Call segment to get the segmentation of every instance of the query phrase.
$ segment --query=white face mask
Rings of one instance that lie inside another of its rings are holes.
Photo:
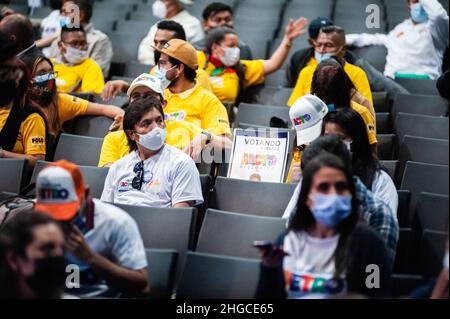
[[[66,53],[64,54],[64,58],[66,59],[68,63],[75,65],[80,64],[85,61],[88,57],[88,51],[86,50],[81,50],[74,48],[66,46]]]
[[[162,88],[165,89],[170,85],[173,80],[169,80],[167,77],[167,72],[176,67],[177,66],[174,66],[171,68],[167,70],[158,66],[155,71],[155,77],[159,79],[161,83]]]
[[[327,60],[331,58],[336,55],[333,53],[326,53],[320,54],[322,53],[315,52],[315,58],[319,64],[320,63],[323,61]]]
[[[316,61],[319,63],[320,63],[326,60],[330,59],[335,56],[336,56],[341,52],[342,48],[341,46],[336,52],[332,53],[324,53],[322,54],[315,51],[314,53]]]
[[[240,48],[238,47],[231,47],[233,48],[227,47],[225,50],[225,54],[221,57],[220,58],[221,61],[224,65],[229,67],[232,66],[236,65],[240,60]]]
[[[158,0],[154,2],[152,6],[152,11],[153,15],[157,18],[162,19],[166,18],[167,14],[167,8],[163,2],[159,0]]]
[[[146,134],[137,134],[139,137],[139,141],[137,141],[138,144],[151,151],[158,151],[164,144],[166,140],[167,132],[165,128],[156,127],[153,130]]]

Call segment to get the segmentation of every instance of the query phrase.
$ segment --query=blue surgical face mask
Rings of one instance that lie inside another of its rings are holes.
[[[410,15],[411,13],[411,18],[414,22],[418,23],[422,23],[427,21],[428,19],[428,15],[421,4],[419,3],[415,3],[411,5],[411,10]]]
[[[71,24],[71,19],[70,17],[66,17],[62,16],[60,19],[60,27],[62,28]]]
[[[159,79],[161,82],[162,88],[165,89],[171,84],[172,80],[167,79],[167,72],[172,69],[176,67],[176,66],[173,67],[167,70],[158,66],[155,71],[155,77]]]
[[[318,63],[320,63],[331,58],[336,54],[333,53],[326,53],[320,54],[322,53],[315,52],[314,56]]]
[[[311,211],[316,221],[320,223],[329,227],[336,227],[338,224],[349,216],[352,210],[352,196],[348,195],[335,195],[317,194],[312,196],[313,206],[311,209]]]
[[[335,104],[331,103],[333,104],[327,104],[328,112],[331,112],[335,110]]]

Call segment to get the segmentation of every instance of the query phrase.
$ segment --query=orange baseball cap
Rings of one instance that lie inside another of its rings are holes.
[[[179,39],[172,39],[165,44],[161,50],[153,46],[153,49],[161,53],[167,54],[169,56],[183,63],[189,67],[194,70],[198,70],[198,60],[197,53],[194,47],[189,43],[183,40]]]
[[[35,211],[46,213],[51,216],[56,220],[61,221],[70,221],[75,217],[79,210],[81,202],[85,195],[85,186],[82,174],[78,166],[66,160],[61,160],[49,165],[39,173],[36,182],[37,198],[35,207]]]

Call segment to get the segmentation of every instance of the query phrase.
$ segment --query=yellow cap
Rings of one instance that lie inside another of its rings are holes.
[[[197,70],[198,66],[198,60],[197,53],[194,47],[189,43],[183,40],[177,39],[172,39],[165,44],[161,50],[153,46],[153,49],[161,53],[167,54],[169,56],[181,62],[186,65],[193,70]]]

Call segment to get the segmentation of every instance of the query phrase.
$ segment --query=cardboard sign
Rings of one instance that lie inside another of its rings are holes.
[[[288,153],[289,139],[289,134],[285,131],[280,131],[274,128],[270,129],[263,128],[258,130],[250,129],[245,130],[241,129],[235,129],[232,150],[227,177],[237,179],[268,182],[283,182]]]

